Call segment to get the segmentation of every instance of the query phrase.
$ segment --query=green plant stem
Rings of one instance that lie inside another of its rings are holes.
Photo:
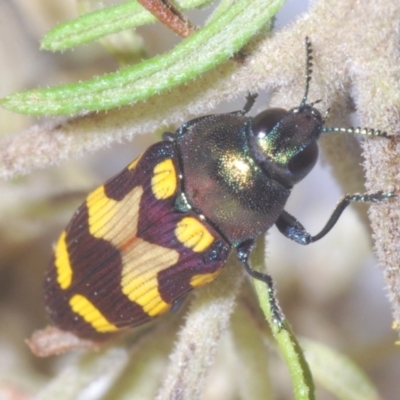
[[[306,361],[302,350],[290,327],[289,323],[285,320],[283,329],[279,329],[276,323],[273,322],[271,314],[268,289],[265,283],[258,280],[254,279],[254,284],[260,305],[269,324],[273,335],[289,370],[292,380],[294,393],[296,400],[311,400],[315,399],[314,394],[314,385],[310,369]],[[256,247],[252,253],[251,260],[253,268],[259,271],[264,271],[265,257],[265,239],[263,236],[258,239]]]

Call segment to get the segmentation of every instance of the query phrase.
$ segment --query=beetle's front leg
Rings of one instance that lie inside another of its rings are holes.
[[[280,330],[282,329],[285,318],[281,310],[277,299],[273,281],[271,276],[257,271],[252,268],[249,263],[249,257],[254,246],[254,240],[249,240],[244,242],[237,246],[237,257],[246,270],[250,276],[263,282],[267,285],[268,290],[268,294],[270,306],[272,317],[273,322],[277,324]]]
[[[298,221],[291,215],[285,211],[282,212],[276,223],[277,227],[281,233],[290,239],[300,244],[305,245],[317,241],[326,235],[333,227],[347,206],[352,202],[374,203],[378,203],[394,197],[396,195],[391,192],[386,193],[382,192],[378,192],[373,194],[358,194],[346,195],[340,200],[329,219],[322,230],[317,235],[313,236],[307,232],[300,222]]]
[[[290,214],[283,210],[283,211],[278,219],[275,224],[279,230],[283,235],[297,243],[305,245],[310,243],[314,240],[310,233],[308,233],[300,222],[294,217]]]

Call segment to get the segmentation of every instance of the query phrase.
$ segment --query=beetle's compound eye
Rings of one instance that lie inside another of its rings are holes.
[[[288,164],[288,168],[293,177],[296,182],[304,178],[310,171],[314,166],[318,158],[318,154],[319,152],[317,142],[311,142],[309,145],[300,151],[291,158]]]
[[[268,135],[281,119],[282,120],[288,113],[288,111],[280,108],[272,108],[264,111],[255,116],[252,123],[252,130],[255,136],[261,138]]]
[[[298,108],[294,108],[288,111],[279,108],[266,110],[254,117],[249,132],[249,143],[253,156],[268,177],[280,183],[286,187],[290,188],[306,176],[314,166],[318,157],[318,147],[317,142],[323,126],[323,121],[318,111],[309,105]]]

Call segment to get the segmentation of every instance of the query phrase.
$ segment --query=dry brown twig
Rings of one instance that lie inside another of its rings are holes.
[[[193,33],[195,29],[194,25],[168,0],[138,0],[138,2],[154,15],[158,18],[158,20],[164,24],[176,33],[182,37],[186,37]]]

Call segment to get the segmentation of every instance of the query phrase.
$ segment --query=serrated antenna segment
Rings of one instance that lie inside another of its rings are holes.
[[[305,87],[305,92],[302,100],[300,106],[300,108],[305,106],[307,99],[309,90],[309,86],[311,79],[312,69],[313,65],[312,60],[313,60],[312,53],[312,47],[311,42],[308,37],[305,38],[306,54],[306,71],[305,78],[306,76]]]
[[[322,133],[334,132],[339,133],[360,134],[360,135],[378,137],[388,137],[387,132],[370,128],[364,128],[358,127],[354,128],[352,127],[348,128],[338,127],[326,127],[322,129]]]

